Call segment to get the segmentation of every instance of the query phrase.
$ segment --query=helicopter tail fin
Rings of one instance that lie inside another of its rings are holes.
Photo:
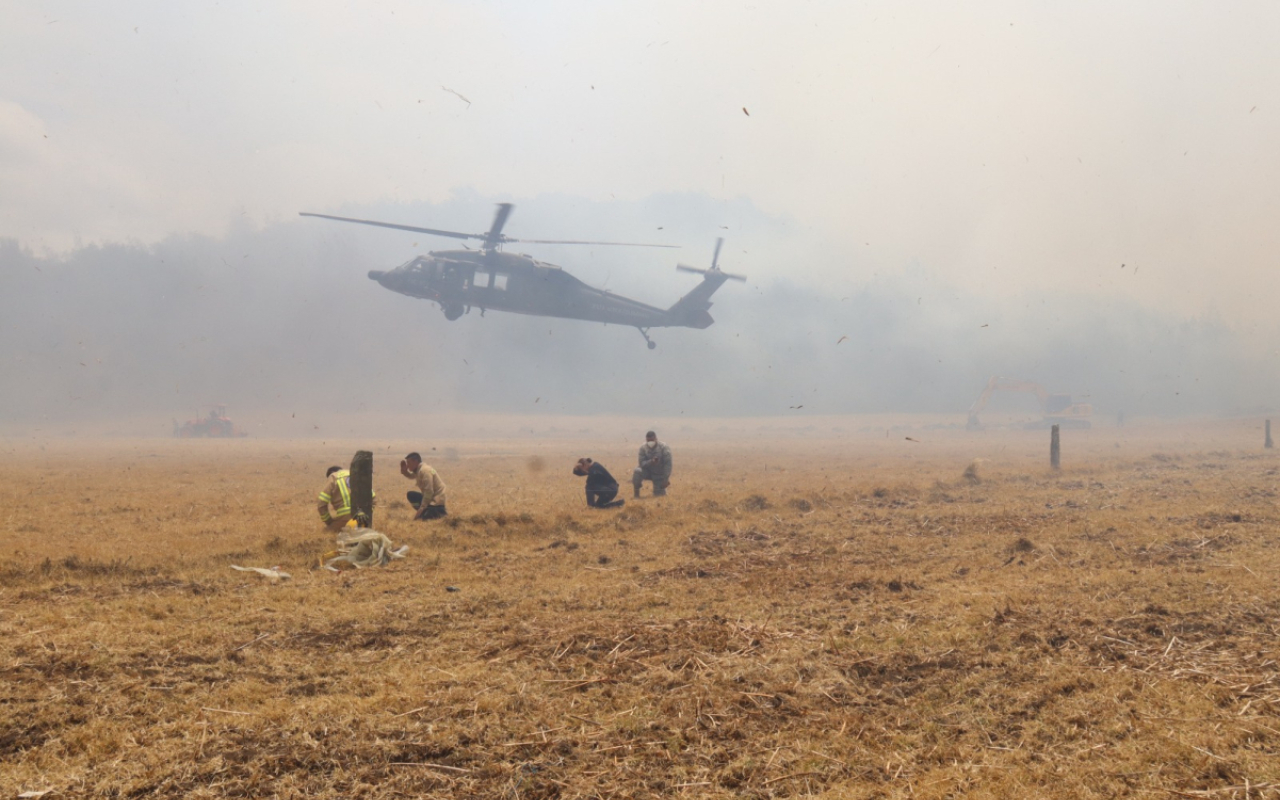
[[[705,328],[713,324],[714,320],[708,312],[712,304],[709,299],[727,280],[731,279],[745,282],[746,278],[740,275],[725,273],[718,268],[718,256],[724,239],[717,239],[711,267],[707,270],[679,264],[676,270],[701,274],[704,280],[667,310],[671,325],[699,328]]]
[[[708,310],[712,304],[708,299],[723,283],[725,279],[708,276],[698,286],[681,298],[666,311],[670,321],[669,325],[702,329],[710,326],[714,321]]]

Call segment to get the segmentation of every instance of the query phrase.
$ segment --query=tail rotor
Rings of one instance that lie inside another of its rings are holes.
[[[697,268],[682,264],[678,264],[676,268],[679,271],[701,274],[708,278],[715,277],[740,281],[745,283],[746,277],[742,275],[727,273],[719,269],[718,264],[718,259],[724,240],[723,238],[717,238],[712,261],[711,267],[707,269]]]

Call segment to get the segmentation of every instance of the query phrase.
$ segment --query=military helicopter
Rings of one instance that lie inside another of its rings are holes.
[[[556,266],[525,255],[502,252],[503,244],[520,243],[673,247],[668,245],[583,241],[516,239],[502,233],[514,205],[501,203],[488,233],[475,234],[305,212],[301,215],[460,239],[481,240],[479,250],[432,251],[389,271],[370,270],[367,276],[389,290],[440,304],[447,320],[456,320],[473,307],[508,312],[636,326],[651,350],[657,347],[647,332],[654,327],[688,327],[702,329],[712,325],[709,297],[727,280],[745,281],[745,277],[720,271],[717,260],[724,239],[717,240],[710,268],[703,269],[677,264],[677,270],[702,274],[703,281],[666,310],[590,286]]]

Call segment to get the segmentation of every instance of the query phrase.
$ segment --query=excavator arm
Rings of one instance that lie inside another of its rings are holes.
[[[969,409],[966,429],[978,430],[982,428],[977,415],[985,408],[993,393],[998,390],[1032,393],[1037,397],[1043,419],[1038,425],[1060,424],[1067,427],[1082,428],[1092,427],[1089,418],[1092,413],[1092,406],[1087,403],[1074,402],[1069,394],[1051,394],[1040,385],[1031,381],[1001,377],[991,377],[979,397]]]
[[[1047,412],[1049,394],[1043,387],[1034,382],[997,376],[991,377],[983,391],[978,398],[969,409],[966,429],[971,430],[981,429],[981,424],[978,419],[978,415],[986,406],[995,391],[1002,390],[1035,393],[1043,414]]]

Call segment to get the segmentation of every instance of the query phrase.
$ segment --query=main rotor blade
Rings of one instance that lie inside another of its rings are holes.
[[[300,216],[307,216],[427,234],[465,240],[469,239],[484,240],[483,249],[492,249],[498,245],[508,243],[562,244],[581,245],[636,246],[649,247],[678,248],[678,245],[643,243],[629,243],[594,241],[517,239],[504,236],[501,232],[513,208],[512,204],[500,204],[493,225],[487,234],[476,234],[442,230],[370,220],[352,218],[309,212],[300,212]]]
[[[306,212],[300,212],[300,216],[308,216],[355,223],[428,234],[459,239],[485,239],[486,235],[472,234],[391,223]]]
[[[493,249],[499,245],[509,240],[504,237],[501,232],[513,209],[513,205],[509,203],[500,203],[491,227],[485,236],[484,249]]]
[[[722,237],[718,237],[716,241],[711,268],[713,270],[717,269],[718,259],[724,240]]]
[[[526,239],[504,238],[503,242],[520,243],[559,244],[582,245],[634,246],[646,247],[679,248],[678,245],[644,243],[625,243],[615,242],[593,241],[559,240],[540,240]]]
[[[313,214],[309,211],[300,211],[297,216],[317,216],[321,219],[334,219],[342,223],[357,223],[363,225],[375,225],[380,228],[393,228],[399,230],[410,230],[414,233],[429,233],[433,236],[446,236],[452,239],[484,239],[483,234],[471,233],[462,233],[457,230],[437,230],[433,228],[420,228],[415,225],[398,225],[394,223],[381,223],[377,220],[367,219],[356,219],[349,216],[334,216],[330,214]]]

